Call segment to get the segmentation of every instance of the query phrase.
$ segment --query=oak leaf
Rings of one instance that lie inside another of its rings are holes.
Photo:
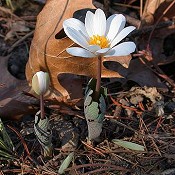
[[[63,97],[70,98],[74,94],[73,90],[68,91],[67,87],[60,83],[60,79],[58,78],[64,74],[69,74],[82,75],[90,77],[96,77],[97,69],[97,58],[86,58],[76,57],[69,55],[65,49],[75,44],[70,39],[65,36],[63,31],[62,24],[64,20],[73,17],[73,14],[80,12],[80,19],[84,18],[83,13],[90,9],[84,9],[87,8],[95,8],[90,0],[83,1],[79,0],[70,1],[64,0],[60,1],[56,0],[49,0],[37,18],[37,22],[34,37],[31,45],[30,52],[29,60],[26,66],[26,74],[27,80],[31,83],[32,76],[38,71],[42,70],[48,72],[51,80],[50,93],[46,98],[49,99],[56,98],[60,100]],[[127,67],[131,59],[131,55],[123,57],[119,57],[103,58],[103,63],[107,61],[113,61],[118,62],[124,66]],[[118,73],[113,71],[106,68],[102,64],[102,77],[123,77]]]

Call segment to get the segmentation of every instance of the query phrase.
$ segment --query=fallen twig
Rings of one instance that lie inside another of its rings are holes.
[[[30,32],[21,38],[17,41],[8,49],[8,53],[11,53],[15,47],[16,47],[27,38],[33,35],[34,31],[32,31]]]

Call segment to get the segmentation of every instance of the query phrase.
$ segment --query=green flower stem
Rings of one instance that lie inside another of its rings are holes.
[[[44,99],[42,93],[40,96],[40,107],[41,115],[40,116],[42,121],[45,117],[44,106]]]
[[[94,97],[95,101],[98,101],[100,93],[101,85],[101,76],[102,62],[102,57],[100,56],[98,56],[97,65],[97,79],[95,92],[95,96]]]

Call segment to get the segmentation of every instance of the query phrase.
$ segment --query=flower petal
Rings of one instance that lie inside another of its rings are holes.
[[[110,26],[108,34],[107,32],[107,37],[109,41],[112,41],[120,31],[124,28],[126,21],[125,17],[121,14],[117,15],[112,19]]]
[[[137,27],[131,26],[124,28],[114,39],[111,44],[111,47],[113,47],[123,39]]]
[[[86,14],[85,21],[85,27],[87,32],[90,37],[94,35],[93,24],[94,18],[94,14],[90,11],[89,10]]]
[[[97,9],[95,12],[93,24],[94,32],[95,36],[96,35],[104,36],[105,35],[106,27],[106,17],[104,13],[101,9]]]
[[[69,27],[74,29],[78,31],[82,34],[88,39],[89,39],[89,37],[86,31],[86,29],[84,23],[77,19],[73,18],[70,18],[66,20],[63,22],[63,27],[66,28],[64,27]]]
[[[77,47],[70,47],[72,48],[67,48],[66,50],[70,55],[83,57],[88,58],[92,58],[96,56],[96,55],[85,49]]]
[[[83,37],[81,33],[74,29],[69,27],[64,27],[64,30],[67,36],[76,43],[82,47],[86,48],[89,44],[88,43],[85,37],[84,36]]]
[[[124,42],[116,46],[107,52],[105,56],[103,57],[118,56],[124,56],[128,55],[133,52],[135,51],[136,46],[134,42]]]
[[[36,94],[41,95],[45,94],[49,87],[49,81],[50,83],[49,74],[46,72],[38,71],[40,72],[38,72],[33,76],[32,81],[32,87]]]
[[[103,54],[109,51],[111,48],[103,48],[105,49],[101,49],[95,52],[98,54]]]
[[[101,47],[97,45],[90,45],[87,47],[87,51],[88,50],[92,52],[96,52],[96,51],[101,49]]]
[[[106,22],[106,28],[105,37],[108,33],[111,25],[112,20],[119,14],[114,14],[109,17],[108,18]]]

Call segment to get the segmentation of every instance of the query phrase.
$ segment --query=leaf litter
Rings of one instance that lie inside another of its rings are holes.
[[[21,7],[15,6],[16,10],[12,11],[4,3],[0,10],[0,50],[1,72],[0,83],[1,87],[0,92],[0,115],[4,120],[3,122],[15,148],[15,160],[1,160],[1,171],[5,174],[13,173],[14,174],[24,173],[33,174],[58,174],[59,170],[66,159],[71,154],[71,159],[64,165],[67,169],[63,168],[66,174],[118,174],[119,172],[123,174],[175,174],[174,159],[175,151],[174,138],[175,140],[174,116],[175,108],[174,85],[174,66],[175,50],[172,46],[174,41],[173,7],[165,14],[158,24],[156,24],[160,16],[160,12],[165,11],[172,4],[165,1],[153,1],[155,5],[151,5],[150,1],[138,1],[119,2],[112,1],[112,4],[106,3],[103,9],[110,13],[123,13],[127,18],[129,24],[142,24],[140,28],[134,33],[130,37],[135,40],[139,51],[132,55],[132,61],[131,57],[119,58],[121,64],[115,64],[115,58],[110,58],[110,60],[104,60],[103,77],[107,78],[102,80],[102,84],[109,89],[108,96],[108,109],[103,124],[103,130],[100,139],[95,142],[93,146],[85,144],[87,133],[87,125],[83,113],[81,100],[84,96],[82,90],[86,85],[89,79],[85,75],[95,77],[96,71],[92,66],[96,65],[95,59],[90,60],[86,59],[70,57],[66,54],[65,49],[69,46],[73,44],[62,32],[61,23],[58,19],[62,20],[71,17],[75,11],[77,16],[83,17],[84,12],[78,9],[91,8],[95,9],[91,1],[87,1],[85,5],[80,1],[67,3],[67,10],[61,19],[67,1],[61,2],[61,6],[57,0],[48,1],[39,16],[36,25],[36,16],[39,11],[34,13],[21,11],[22,8],[28,6],[28,9],[35,7],[42,8],[40,2],[34,1],[28,2],[24,0]],[[29,82],[34,74],[41,69],[42,71],[50,70],[53,75],[52,84],[49,94],[45,97],[46,113],[49,117],[51,128],[53,135],[52,141],[54,154],[52,158],[47,159],[43,157],[41,149],[33,130],[34,120],[34,114],[39,108],[39,102],[30,89],[26,80],[20,80],[12,75],[16,76],[20,73],[13,74],[14,68],[10,74],[8,68],[9,55],[15,60],[10,64],[20,67],[17,63],[18,56],[16,54],[22,45],[28,54],[30,45],[30,53],[29,60],[26,67],[26,75]],[[103,8],[102,1],[94,1],[94,6]],[[31,45],[31,41],[35,24],[36,28],[34,38]],[[132,149],[133,143],[135,148],[142,149],[141,153]],[[130,60],[130,65],[128,69],[124,67]],[[13,25],[8,25],[9,23],[14,24],[18,27],[14,29]],[[121,145],[113,143],[116,139]],[[13,35],[9,35],[13,30]],[[8,41],[4,39],[8,36]],[[148,38],[150,39],[148,48]],[[47,48],[44,47],[47,42]]]

